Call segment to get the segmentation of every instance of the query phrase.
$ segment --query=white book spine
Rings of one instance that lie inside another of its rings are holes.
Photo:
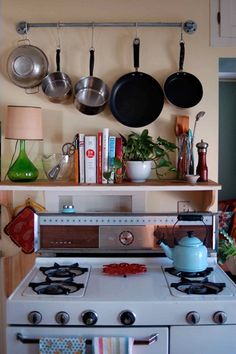
[[[109,149],[109,128],[104,128],[103,131],[102,148],[102,173],[107,172],[108,172],[109,163],[108,159]],[[107,183],[107,181],[103,176],[102,178],[102,183],[105,184]]]
[[[112,171],[111,176],[108,182],[109,183],[113,184],[114,183],[114,179],[115,175],[113,167],[114,167],[115,152],[116,142],[116,137],[114,136],[109,136],[109,153],[108,157],[109,161],[109,171]]]
[[[97,178],[96,165],[96,136],[85,136],[85,182],[88,183],[96,183]]]
[[[79,135],[79,171],[80,177],[79,181],[80,183],[84,183],[85,181],[85,147],[84,145],[85,135],[81,133]]]

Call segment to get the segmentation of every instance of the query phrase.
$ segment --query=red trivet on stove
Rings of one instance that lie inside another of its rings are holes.
[[[116,263],[113,264],[103,265],[103,272],[109,275],[118,275],[125,276],[133,274],[138,274],[143,273],[147,271],[146,265],[140,264],[139,264],[131,263],[133,264],[125,263],[114,264]]]

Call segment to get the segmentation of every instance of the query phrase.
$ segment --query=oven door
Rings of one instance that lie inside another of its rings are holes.
[[[218,354],[227,353],[231,354],[236,353],[236,342],[235,337],[236,329],[236,325],[223,325],[217,326],[213,325],[211,326],[185,326],[171,327],[170,332],[170,354]]]
[[[110,337],[115,336],[128,336],[134,338],[133,354],[169,354],[168,343],[168,327],[141,327],[137,328],[117,327],[104,328],[92,327],[88,328],[84,327],[71,328],[67,327],[25,327],[11,326],[7,328],[7,354],[11,354],[15,353],[20,354],[38,354],[39,350],[39,338],[42,337],[54,336],[58,337],[73,336],[86,337],[88,343],[86,353],[88,354],[92,353],[92,338],[98,336],[106,336]]]

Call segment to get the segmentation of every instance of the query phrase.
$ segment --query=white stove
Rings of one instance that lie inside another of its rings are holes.
[[[232,354],[236,347],[234,337],[236,326],[236,286],[217,264],[215,256],[209,256],[208,260],[209,274],[196,277],[170,274],[168,270],[172,267],[172,261],[160,254],[155,242],[154,231],[169,222],[175,223],[175,216],[151,215],[111,215],[105,216],[77,215],[69,216],[40,214],[36,221],[36,243],[43,252],[43,256],[37,257],[35,265],[7,301],[8,347],[7,354],[37,354],[39,338],[45,335],[58,336],[82,335],[87,337],[90,344],[94,336],[130,336],[135,338],[134,352],[142,354],[221,354],[224,348],[223,343],[227,345],[228,352]],[[111,264],[119,269],[126,264],[132,273],[113,275],[104,272],[104,266],[111,270]],[[185,283],[178,289],[173,284],[186,281],[192,280],[197,290],[195,294],[187,294]],[[206,215],[206,221],[215,231],[214,217]],[[204,282],[210,282],[210,289],[216,293],[205,294]],[[133,266],[143,269],[140,273],[132,274]],[[81,241],[82,245],[80,256],[73,254],[76,248],[77,254]],[[69,242],[76,242],[76,247],[71,250],[68,246]],[[188,334],[188,344],[180,338]],[[51,274],[51,268],[56,266],[58,272]],[[222,284],[219,291],[212,284]],[[190,222],[191,226],[199,226],[197,222]],[[109,250],[105,241],[107,237],[110,245]],[[89,248],[83,247],[86,241]],[[206,345],[210,347],[204,352]],[[100,244],[105,246],[99,249]]]

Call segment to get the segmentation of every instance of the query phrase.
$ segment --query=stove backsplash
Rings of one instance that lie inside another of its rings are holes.
[[[92,255],[109,253],[127,255],[137,253],[143,253],[163,256],[163,252],[157,244],[157,238],[162,237],[171,248],[176,241],[187,235],[187,231],[193,231],[195,236],[204,241],[210,253],[215,253],[217,249],[218,239],[218,218],[217,213],[195,213],[172,214],[148,213],[112,213],[107,214],[99,213],[70,214],[56,213],[41,213],[35,215],[35,250],[44,255],[56,255],[76,253],[81,254],[92,254]]]

